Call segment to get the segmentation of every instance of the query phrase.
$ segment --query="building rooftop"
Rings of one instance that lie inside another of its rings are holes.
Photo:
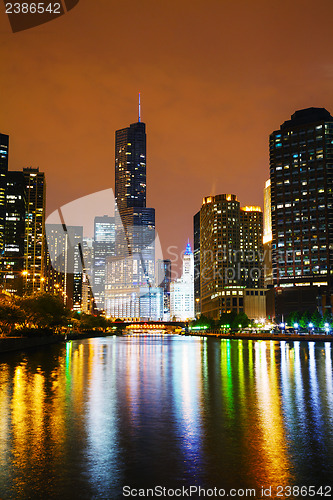
[[[301,109],[303,110],[298,110],[292,115],[290,120],[285,121],[280,128],[281,130],[293,127],[325,121],[329,121],[333,122],[333,118],[329,112],[324,108],[309,107],[311,108]]]

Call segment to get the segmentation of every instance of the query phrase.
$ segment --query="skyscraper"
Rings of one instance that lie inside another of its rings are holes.
[[[104,310],[105,306],[104,302],[105,298],[106,265],[108,257],[114,256],[115,250],[115,221],[114,217],[110,217],[105,215],[106,216],[96,216],[94,222],[94,241],[93,245],[94,249],[93,256],[94,254],[93,283],[93,291],[96,307],[101,310]]]
[[[262,243],[263,219],[260,207],[249,206],[241,208],[235,194],[221,194],[204,198],[200,214],[200,291],[201,313],[213,318],[219,318],[222,312],[245,312],[244,294],[248,296],[247,301],[250,305],[251,297],[264,297],[262,286],[263,280]],[[263,310],[260,316],[265,316],[267,311]],[[243,294],[246,287],[249,293]],[[251,310],[255,309],[251,305]]]
[[[76,310],[81,310],[82,296],[82,265],[80,251],[80,245],[82,252],[83,226],[65,226],[65,230],[63,224],[46,224],[47,238],[47,266],[45,286],[45,290],[50,293],[55,293],[61,295],[65,304],[70,308]]]
[[[276,312],[279,317],[293,311],[313,310],[318,309],[323,312],[332,308],[332,289],[333,269],[332,265],[333,247],[333,118],[325,108],[307,108],[296,112],[275,131],[270,136],[269,142],[270,152],[271,205],[272,215],[273,278],[276,289]]]
[[[195,310],[195,317],[199,316],[201,312],[201,307],[200,284],[200,211],[194,215],[193,222],[193,242],[194,246],[193,250],[194,258],[194,288]]]
[[[128,208],[146,208],[146,128],[144,123],[140,121],[123,129],[117,130],[115,134],[115,195],[117,205],[121,218]]]
[[[5,226],[6,210],[6,192],[7,178],[8,166],[9,144],[9,136],[5,134],[0,133],[0,285],[4,286],[4,265],[3,261],[4,251]]]
[[[264,230],[263,237],[264,259],[264,275],[265,287],[273,284],[272,256],[272,229],[271,206],[271,183],[270,179],[266,181],[264,191]]]
[[[22,273],[24,269],[25,231],[26,201],[26,184],[23,172],[9,171],[7,175],[6,204],[5,238],[3,264],[4,272],[4,287],[8,292],[16,294],[22,294],[23,290],[23,278]]]
[[[139,114],[139,121],[123,129],[116,131],[115,138],[115,197],[116,201],[115,214],[115,257],[107,258],[107,280],[105,292],[105,304],[108,316],[115,316],[140,317],[140,297],[145,290],[149,290],[149,297],[159,297],[159,293],[154,294],[152,289],[155,285],[155,209],[146,207],[146,126],[141,120]],[[150,309],[159,311],[160,307]]]
[[[4,243],[5,220],[6,212],[6,187],[8,167],[9,143],[9,136],[4,134],[0,133],[0,255],[3,255]]]
[[[157,278],[156,285],[163,289],[163,320],[166,321],[170,319],[170,295],[171,273],[171,260],[167,259],[159,259],[157,262]]]
[[[45,195],[46,189],[44,173],[39,172],[39,168],[24,168],[23,171],[26,183],[26,202],[25,239],[25,244],[24,283],[24,288],[26,293],[32,293],[44,290],[44,279],[45,281],[44,271],[46,259],[45,258]]]

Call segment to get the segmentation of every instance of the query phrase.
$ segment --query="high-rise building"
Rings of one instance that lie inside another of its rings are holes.
[[[193,242],[194,246],[193,250],[194,258],[194,289],[195,311],[195,315],[196,317],[200,316],[201,310],[201,305],[200,282],[200,211],[194,215],[193,222]]]
[[[171,260],[167,259],[159,259],[157,262],[157,274],[156,272],[157,278],[156,285],[163,289],[163,320],[167,322],[170,318],[170,295],[171,273]]]
[[[116,201],[115,214],[115,256],[107,259],[107,281],[105,291],[105,306],[108,316],[119,316],[125,312],[137,318],[140,313],[140,297],[144,290],[151,289],[155,284],[155,210],[146,206],[146,128],[139,115],[139,121],[126,128],[116,131],[115,144],[115,197]],[[157,311],[158,307],[151,309]]]
[[[276,290],[276,315],[280,318],[292,311],[315,310],[330,311],[332,306],[333,252],[333,118],[325,108],[308,108],[297,111],[275,131],[270,136],[269,142],[270,150],[270,170],[271,192],[273,270],[273,279]]]
[[[80,247],[82,252],[83,226],[66,226],[65,231],[63,225],[59,224],[46,224],[47,240],[47,267],[45,285],[45,291],[61,295],[65,304],[70,308],[76,310],[81,310],[82,300],[82,260],[80,252]]]
[[[235,194],[222,194],[204,198],[200,214],[200,291],[201,313],[209,317],[219,318],[222,312],[229,312],[233,310],[237,312],[246,312],[244,308],[244,288],[262,290],[263,276],[262,233],[263,219],[260,207],[241,207]]]
[[[240,239],[241,261],[241,281],[244,286],[248,288],[263,288],[264,284],[264,277],[262,261],[263,257],[263,216],[261,208],[257,206],[246,206],[240,208]]]
[[[9,144],[9,136],[5,134],[0,133],[0,256],[3,257],[4,243],[5,226],[6,210],[6,192],[7,178],[8,166]]]
[[[183,258],[183,263],[182,276],[171,283],[170,292],[170,314],[171,320],[176,319],[176,320],[185,321],[194,319],[195,315],[194,308],[194,262],[193,253],[190,244],[188,242]]]
[[[264,191],[264,228],[263,237],[264,259],[264,277],[265,287],[273,285],[272,253],[272,229],[271,206],[271,184],[270,179],[266,181]]]
[[[96,216],[94,222],[94,257],[93,280],[93,291],[96,307],[100,310],[104,310],[105,306],[105,293],[106,271],[107,258],[115,255],[115,221],[114,217],[110,217],[106,215],[104,216]]]
[[[146,208],[146,130],[145,123],[140,121],[116,132],[115,137],[115,193],[117,206],[121,217],[128,208]]]
[[[4,288],[9,292],[15,294],[23,294],[23,277],[22,273],[24,269],[24,253],[25,247],[24,243],[25,235],[26,195],[26,184],[23,172],[9,171],[7,175],[6,204],[5,237],[3,262],[4,276]]]
[[[45,256],[45,197],[46,188],[45,179],[45,173],[39,172],[39,168],[24,168],[23,171],[26,183],[26,206],[25,229],[25,246],[24,279],[24,291],[29,294],[44,290],[45,270],[45,265],[46,261]]]

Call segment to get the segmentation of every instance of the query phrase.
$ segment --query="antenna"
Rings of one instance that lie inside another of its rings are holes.
[[[138,115],[138,121],[141,122],[141,94],[139,91],[139,100]]]

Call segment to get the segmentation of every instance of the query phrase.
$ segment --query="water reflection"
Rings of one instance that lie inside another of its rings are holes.
[[[330,484],[333,471],[333,388],[331,343],[222,340],[146,334],[141,336],[115,337],[70,342],[41,350],[1,356],[0,383],[0,499],[57,498],[76,498],[121,498],[122,486],[127,485],[142,487],[159,485],[172,486],[196,484],[209,487],[240,488],[281,485],[304,484]]]

